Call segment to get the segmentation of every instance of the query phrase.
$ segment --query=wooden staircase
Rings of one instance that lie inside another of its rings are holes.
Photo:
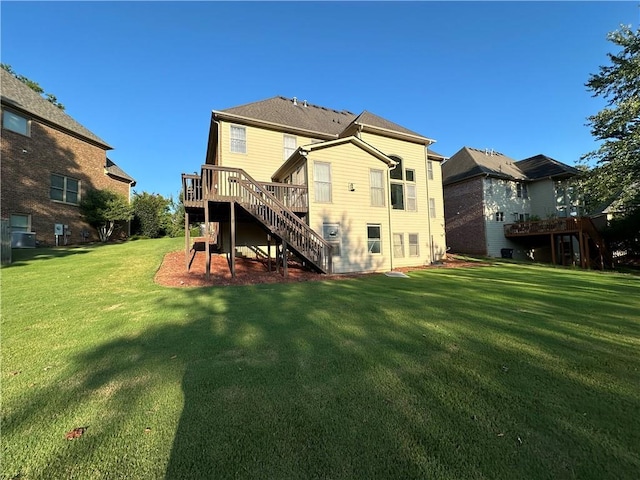
[[[274,184],[263,184],[255,180],[242,169],[222,167],[211,165],[203,165],[200,179],[193,175],[183,175],[183,186],[185,194],[185,207],[209,208],[209,202],[230,202],[239,206],[256,220],[271,235],[280,240],[284,252],[288,250],[317,272],[330,273],[332,268],[331,261],[331,246],[280,200],[272,193]],[[300,190],[300,186],[287,186],[293,189]]]

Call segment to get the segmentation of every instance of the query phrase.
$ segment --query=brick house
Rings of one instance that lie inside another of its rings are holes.
[[[595,261],[603,265],[604,245],[590,218],[583,216],[582,202],[575,179],[579,172],[575,168],[541,154],[519,161],[497,152],[463,147],[442,165],[445,220],[447,242],[452,252],[500,257],[506,254],[522,259],[531,258],[538,261],[589,266]]]
[[[78,205],[83,195],[91,189],[109,189],[130,199],[130,190],[136,181],[107,157],[107,153],[112,147],[58,108],[4,70],[0,70],[1,80],[2,133],[1,140],[1,218],[9,221],[15,247],[20,232],[34,232],[36,244],[44,245],[67,244],[98,240],[97,232],[82,219]],[[63,231],[56,237],[56,225],[62,225]]]

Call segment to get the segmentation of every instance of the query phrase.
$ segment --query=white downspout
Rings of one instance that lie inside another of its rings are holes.
[[[428,149],[429,143],[425,147],[425,164],[426,182],[427,204],[428,220],[427,224],[428,228],[429,242],[429,264],[432,264],[434,260],[433,257],[433,241],[431,221],[432,221],[430,207],[429,184],[429,179],[428,175],[429,169]]]

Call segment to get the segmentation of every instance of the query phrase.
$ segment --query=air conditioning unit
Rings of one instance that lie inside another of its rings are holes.
[[[11,232],[11,248],[36,248],[36,232]]]

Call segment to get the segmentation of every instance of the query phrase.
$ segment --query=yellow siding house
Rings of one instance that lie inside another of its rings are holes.
[[[274,251],[284,259],[295,257],[311,268],[321,272],[343,273],[393,270],[399,267],[427,265],[441,260],[445,253],[444,214],[441,163],[445,158],[430,150],[433,140],[366,111],[358,115],[345,110],[336,110],[282,97],[273,98],[212,113],[206,160],[200,175],[182,175],[187,219],[218,224],[216,243],[222,251],[231,254],[231,270],[236,253],[271,256]]]

